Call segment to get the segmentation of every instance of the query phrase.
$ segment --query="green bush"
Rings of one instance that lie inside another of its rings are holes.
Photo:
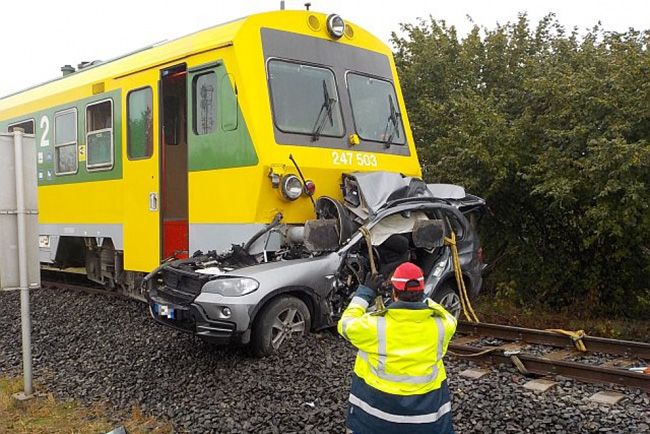
[[[489,29],[476,27],[464,37],[459,37],[454,27],[433,19],[402,27],[402,36],[393,34],[397,67],[425,177],[428,181],[458,183],[487,200],[491,213],[482,223],[482,238],[488,259],[494,266],[487,285],[513,281],[519,301],[561,307],[577,303],[580,309],[594,313],[641,316],[650,314],[647,301],[650,284],[650,56],[650,31],[607,32],[596,26],[584,36],[575,31],[568,32],[550,14],[532,29],[525,14],[515,22]]]

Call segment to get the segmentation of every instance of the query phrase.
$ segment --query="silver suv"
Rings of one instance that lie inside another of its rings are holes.
[[[204,339],[217,343],[250,344],[256,355],[267,355],[279,349],[285,340],[308,332],[334,326],[358,285],[373,268],[387,277],[403,261],[413,261],[422,268],[426,277],[425,295],[445,305],[456,317],[461,313],[450,249],[442,240],[454,230],[464,279],[470,297],[475,297],[481,288],[483,264],[478,235],[470,221],[477,221],[485,205],[482,199],[465,193],[462,187],[450,185],[426,185],[421,180],[387,172],[343,174],[342,185],[343,201],[321,196],[316,202],[316,219],[307,221],[304,225],[283,225],[281,215],[244,245],[236,245],[227,253],[197,252],[192,258],[164,264],[148,283],[147,296],[152,317],[162,324],[192,333]]]

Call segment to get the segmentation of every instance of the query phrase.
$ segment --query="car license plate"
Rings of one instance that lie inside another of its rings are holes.
[[[156,314],[162,317],[165,317],[169,319],[175,319],[175,312],[174,308],[169,306],[156,303],[154,305],[154,310]]]

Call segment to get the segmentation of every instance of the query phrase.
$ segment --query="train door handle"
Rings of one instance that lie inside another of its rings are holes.
[[[149,194],[149,210],[152,211],[158,211],[158,194],[154,192],[150,193]]]

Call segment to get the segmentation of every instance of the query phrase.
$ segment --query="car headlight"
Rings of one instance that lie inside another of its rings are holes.
[[[209,282],[203,287],[205,292],[218,294],[229,297],[235,297],[247,295],[253,292],[259,288],[259,282],[251,278],[240,278],[230,278],[216,279]]]
[[[281,192],[283,197],[288,200],[292,201],[298,199],[303,192],[303,185],[301,180],[295,175],[290,174],[284,176],[281,181]]]
[[[335,39],[339,39],[343,36],[345,29],[345,23],[343,19],[339,15],[335,14],[332,14],[327,17],[326,21],[327,25],[327,29],[331,37]]]

